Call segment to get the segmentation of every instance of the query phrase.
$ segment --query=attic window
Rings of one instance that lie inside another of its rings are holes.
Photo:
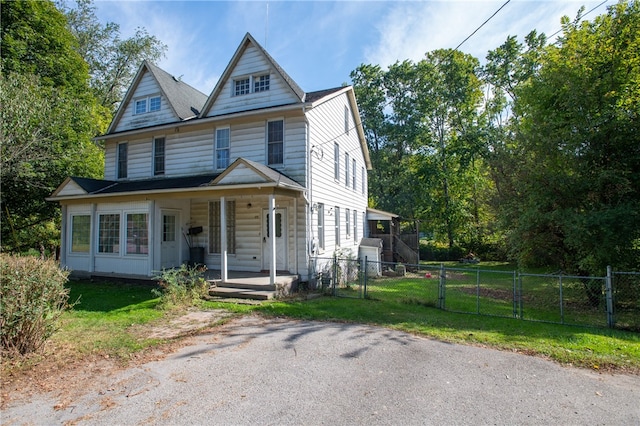
[[[233,95],[238,96],[253,93],[264,92],[270,90],[270,74],[263,74],[261,75],[254,75],[247,77],[240,78],[233,81]]]
[[[270,80],[270,76],[271,75],[267,74],[266,75],[262,75],[254,78],[254,92],[260,92],[267,91],[269,90]]]
[[[236,96],[250,93],[250,80],[251,79],[247,78],[245,79],[235,80],[235,91],[234,93]]]
[[[135,101],[134,110],[135,115],[144,113],[148,112],[159,111],[161,108],[161,96],[154,96],[152,97],[143,98]]]

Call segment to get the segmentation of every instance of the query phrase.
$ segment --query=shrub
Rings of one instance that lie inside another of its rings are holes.
[[[161,290],[154,290],[154,294],[161,297],[160,305],[162,308],[181,307],[191,306],[197,303],[208,291],[208,285],[203,276],[207,266],[189,266],[184,264],[177,268],[163,270],[161,274],[156,277]]]
[[[64,287],[70,272],[61,270],[53,260],[42,260],[34,257],[26,256],[22,257],[5,254],[0,254],[0,343],[2,351],[10,355],[31,353],[39,349],[57,328],[57,321],[64,310],[68,308],[68,289]]]

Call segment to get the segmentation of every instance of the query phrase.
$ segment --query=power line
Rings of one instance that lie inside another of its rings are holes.
[[[473,36],[486,24],[502,10],[511,0],[508,0],[498,9],[487,19],[475,30],[468,36],[457,46],[452,50],[457,50],[467,41]]]
[[[587,12],[580,16],[580,19],[584,18],[586,16],[609,1],[610,0],[604,0],[599,4],[591,9]],[[550,39],[557,35],[559,33],[563,31],[563,28],[561,28],[555,32],[548,37],[548,39]]]

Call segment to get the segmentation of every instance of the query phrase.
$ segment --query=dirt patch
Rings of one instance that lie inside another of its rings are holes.
[[[49,393],[57,401],[55,409],[64,409],[90,386],[98,390],[108,385],[110,378],[125,368],[164,358],[178,349],[189,344],[189,339],[185,338],[193,335],[200,331],[214,327],[233,315],[226,310],[210,310],[206,311],[191,311],[172,318],[160,324],[135,326],[133,334],[145,338],[155,338],[166,341],[163,344],[131,355],[129,359],[116,358],[100,354],[73,354],[68,348],[58,347],[50,343],[46,345],[41,352],[19,360],[10,361],[4,359],[0,379],[0,408],[4,408],[9,402],[26,399],[36,394]]]

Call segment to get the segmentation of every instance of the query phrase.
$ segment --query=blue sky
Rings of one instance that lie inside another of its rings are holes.
[[[298,84],[306,91],[326,89],[350,82],[349,73],[362,63],[377,64],[386,67],[399,60],[419,60],[426,52],[441,48],[454,48],[503,5],[506,0],[446,1],[144,1],[117,1],[95,0],[98,18],[104,22],[110,21],[119,24],[123,38],[132,35],[137,27],[144,27],[168,46],[167,55],[157,65],[208,95],[212,90],[246,32],[250,32]],[[565,15],[573,19],[583,4],[588,12],[603,1],[511,0],[502,10],[459,49],[483,61],[488,51],[497,48],[511,34],[521,39],[533,29],[550,35],[560,29],[560,18]],[[610,0],[585,17],[590,20],[606,11],[606,7],[616,3]]]

